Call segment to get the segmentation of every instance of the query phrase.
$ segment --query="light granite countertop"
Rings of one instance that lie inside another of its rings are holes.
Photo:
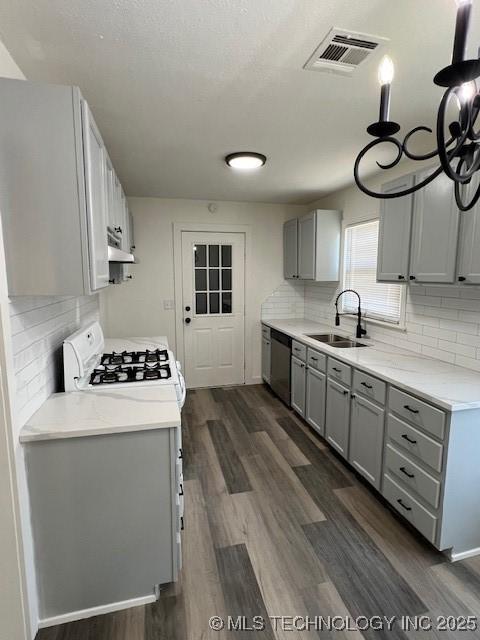
[[[333,327],[301,319],[279,320],[262,320],[262,324],[278,330],[303,343],[317,350],[380,378],[400,388],[429,401],[449,411],[455,411],[480,408],[480,373],[418,354],[384,343],[363,338],[359,341],[371,345],[367,348],[338,349],[310,338],[308,334],[334,333],[351,336],[337,327]]]
[[[182,425],[174,385],[134,387],[53,394],[30,419],[20,432],[20,442],[25,443],[35,441],[110,434],[175,427]]]

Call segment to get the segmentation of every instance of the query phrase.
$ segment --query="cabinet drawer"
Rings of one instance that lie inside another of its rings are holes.
[[[390,439],[406,450],[417,459],[429,466],[436,471],[440,473],[442,469],[442,464],[443,450],[443,446],[391,414],[389,414],[387,425],[387,434]]]
[[[397,476],[403,483],[407,485],[434,508],[438,508],[440,493],[440,482],[431,476],[422,469],[409,458],[394,448],[391,444],[387,444],[385,462],[387,470]]]
[[[270,327],[266,326],[267,325],[262,325],[262,337],[266,338],[268,341],[270,338]]]
[[[326,372],[326,361],[327,359],[325,355],[318,352],[309,348],[308,347],[307,354],[307,362],[310,367],[315,369],[319,371]]]
[[[384,474],[383,494],[387,501],[417,529],[431,542],[434,543],[437,523],[437,519],[405,490],[398,485],[388,474]]]
[[[340,381],[347,386],[351,386],[351,367],[333,358],[329,357],[328,360],[328,375],[331,377]]]
[[[445,428],[445,412],[417,399],[412,396],[397,389],[391,387],[389,398],[389,408],[401,417],[407,420],[413,424],[422,428],[439,439],[443,439]]]
[[[306,353],[307,349],[305,345],[301,343],[294,340],[293,342],[292,340],[292,355],[293,355],[297,358],[303,361],[306,361]]]
[[[382,381],[358,370],[354,370],[353,377],[353,389],[366,397],[371,399],[382,405],[385,405],[386,391],[386,384]]]

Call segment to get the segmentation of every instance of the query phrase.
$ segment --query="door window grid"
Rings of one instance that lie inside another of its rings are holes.
[[[232,245],[224,244],[195,244],[194,249],[194,275],[195,315],[215,315],[232,313]]]

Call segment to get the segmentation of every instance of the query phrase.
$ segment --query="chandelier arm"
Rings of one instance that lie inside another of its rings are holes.
[[[438,148],[428,153],[424,154],[415,154],[407,149],[407,145],[411,137],[416,133],[420,131],[425,131],[429,133],[433,133],[432,129],[428,127],[424,126],[418,126],[411,130],[405,137],[402,144],[403,152],[405,156],[412,160],[419,161],[427,160],[436,157],[439,153]],[[445,144],[447,148],[454,142],[455,138],[453,135]]]
[[[397,148],[397,155],[395,159],[391,162],[386,164],[383,164],[377,161],[376,162],[377,165],[383,170],[387,170],[392,168],[396,166],[400,161],[402,157],[403,153],[402,144],[397,141],[395,141],[399,144],[396,144]],[[393,137],[392,140],[394,140]]]
[[[362,192],[371,197],[382,199],[391,199],[402,196],[409,195],[423,188],[431,182],[442,173],[443,169],[441,165],[432,172],[429,176],[419,183],[405,190],[387,194],[379,192],[372,191],[362,183],[359,174],[359,167],[362,160],[367,153],[374,147],[384,142],[392,144],[397,147],[397,151],[402,149],[402,144],[396,139],[392,137],[386,137],[377,139],[372,141],[363,148],[356,159],[354,167],[354,178],[357,185]],[[395,165],[399,160],[398,156],[395,162]],[[384,166],[389,167],[389,165]]]
[[[459,209],[464,212],[469,210],[476,205],[480,198],[480,183],[478,185],[474,195],[468,204],[464,204],[462,197],[461,189],[462,185],[456,182],[454,186],[455,188],[455,197],[456,203]]]
[[[475,101],[473,101],[471,109],[471,113],[469,133],[469,138],[474,142],[480,140],[480,130],[477,132],[475,132],[474,127],[475,123],[480,112],[480,108],[477,106],[475,106]]]
[[[454,91],[454,88],[449,88],[444,94],[440,103],[437,119],[437,141],[439,158],[444,171],[452,181],[464,183],[470,179],[475,171],[470,171],[462,176],[452,168],[451,163],[466,140],[470,129],[471,121],[471,115],[469,110],[466,124],[461,136],[458,137],[456,146],[452,150],[448,151],[446,146],[444,130],[446,109],[451,95]]]

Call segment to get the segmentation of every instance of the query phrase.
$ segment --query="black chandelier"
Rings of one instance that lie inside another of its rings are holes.
[[[354,169],[354,175],[357,186],[366,194],[374,198],[389,199],[408,195],[423,188],[444,172],[454,183],[455,199],[460,210],[466,211],[472,208],[480,198],[480,184],[468,202],[463,202],[467,190],[462,186],[469,183],[472,177],[480,167],[480,130],[475,130],[475,124],[480,111],[480,94],[475,81],[480,75],[480,59],[465,60],[466,44],[473,0],[456,0],[458,6],[452,59],[452,63],[437,73],[434,78],[435,84],[446,88],[438,110],[436,130],[437,148],[429,153],[415,155],[408,146],[414,134],[420,131],[434,133],[430,127],[418,126],[409,131],[401,141],[394,136],[400,131],[400,125],[389,119],[391,85],[394,73],[393,62],[386,55],[379,66],[379,79],[381,86],[380,109],[379,120],[368,127],[367,132],[376,138],[365,146],[356,158]],[[429,176],[411,188],[392,193],[382,193],[371,190],[362,183],[359,174],[359,166],[365,155],[373,148],[382,143],[394,145],[397,153],[394,160],[386,164],[376,163],[384,171],[396,166],[404,156],[412,160],[423,161],[439,156],[440,165]],[[459,117],[448,124],[449,136],[445,135],[446,128],[447,110],[452,99],[456,102]]]

